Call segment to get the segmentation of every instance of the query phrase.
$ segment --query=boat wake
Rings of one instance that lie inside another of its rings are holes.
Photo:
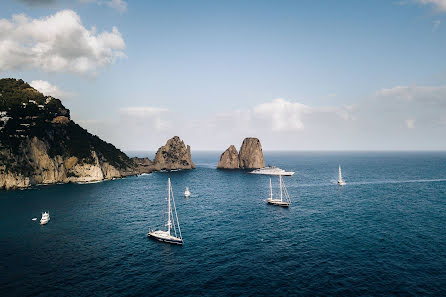
[[[149,173],[140,173],[142,174],[138,174],[137,177],[150,176],[152,175]]]
[[[358,185],[377,184],[391,184],[410,183],[421,183],[440,182],[446,182],[446,179],[414,179],[412,180],[384,180],[374,181],[354,182],[350,182],[346,184],[349,185]]]
[[[362,185],[381,184],[393,184],[416,183],[423,183],[442,182],[446,182],[446,178],[444,179],[424,179],[402,180],[386,180],[366,181],[346,182],[346,186],[358,186]],[[301,187],[317,187],[330,186],[337,185],[337,180],[332,180],[328,183],[312,183],[304,184],[292,185],[288,187],[290,188]]]

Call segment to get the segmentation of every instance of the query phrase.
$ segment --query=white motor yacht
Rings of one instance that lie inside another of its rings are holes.
[[[42,216],[40,220],[40,224],[43,225],[47,224],[49,222],[50,218],[49,212],[46,212],[42,213]]]
[[[272,175],[287,176],[291,176],[296,172],[290,171],[286,171],[277,167],[273,166],[263,168],[254,170],[249,173],[255,174]]]

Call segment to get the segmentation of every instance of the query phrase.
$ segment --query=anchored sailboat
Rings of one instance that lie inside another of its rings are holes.
[[[168,229],[167,231],[157,230],[151,230],[147,235],[147,236],[164,242],[182,245],[183,244],[183,240],[180,227],[177,213],[173,194],[172,189],[170,178],[168,178],[168,218],[167,225]],[[173,203],[173,208],[171,207]]]
[[[339,173],[338,180],[337,182],[339,186],[344,186],[346,184],[342,177],[341,167],[339,164]]]
[[[282,175],[279,175],[280,198],[281,199],[274,199],[273,197],[272,186],[272,182],[270,178],[270,197],[265,201],[269,204],[285,207],[288,207],[291,203],[289,194],[288,193],[282,178]]]

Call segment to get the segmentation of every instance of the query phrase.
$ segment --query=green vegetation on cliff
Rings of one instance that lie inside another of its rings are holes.
[[[46,144],[48,156],[52,158],[59,156],[63,158],[76,157],[80,163],[94,163],[93,151],[101,162],[107,162],[119,170],[125,170],[134,166],[134,162],[113,145],[102,140],[70,120],[69,110],[64,107],[59,99],[44,95],[33,88],[22,80],[10,79],[0,79],[0,164],[4,166],[3,171],[15,172],[29,176],[35,168],[28,156],[27,147],[32,139],[36,138]]]

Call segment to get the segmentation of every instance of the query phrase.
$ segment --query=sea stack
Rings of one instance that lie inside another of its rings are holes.
[[[217,166],[218,169],[257,169],[265,167],[265,163],[262,149],[261,144],[258,138],[245,138],[238,154],[236,149],[234,145],[231,145],[226,151],[221,154],[219,162]]]
[[[257,169],[265,167],[265,163],[262,150],[261,144],[258,138],[245,138],[242,144],[239,154],[240,169]]]
[[[231,145],[228,149],[221,154],[220,159],[217,166],[218,169],[239,169],[240,167],[239,156],[237,150],[234,145]]]
[[[166,170],[189,169],[195,169],[196,167],[191,158],[191,153],[189,144],[186,146],[182,140],[178,136],[174,136],[173,138],[169,139],[165,145],[159,148],[154,159],[153,164],[154,170]]]

